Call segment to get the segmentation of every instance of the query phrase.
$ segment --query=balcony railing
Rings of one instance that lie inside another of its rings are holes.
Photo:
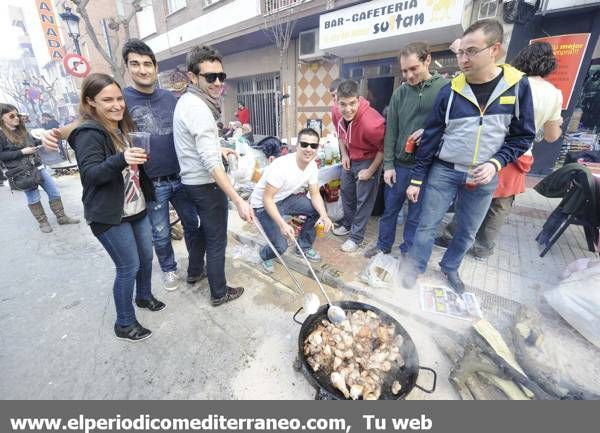
[[[268,15],[276,13],[304,3],[307,3],[313,0],[264,0],[264,15]]]

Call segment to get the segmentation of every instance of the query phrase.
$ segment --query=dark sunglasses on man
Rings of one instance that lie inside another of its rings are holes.
[[[203,76],[208,83],[211,84],[217,81],[217,77],[222,84],[225,81],[227,76],[226,73],[222,72],[220,73],[206,73],[204,74],[200,73],[197,75],[202,76]]]
[[[319,143],[310,143],[302,141],[299,142],[301,148],[306,148],[309,146],[313,149],[318,149],[319,145]]]

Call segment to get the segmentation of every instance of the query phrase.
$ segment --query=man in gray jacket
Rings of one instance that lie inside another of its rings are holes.
[[[218,133],[217,122],[221,115],[220,98],[226,75],[224,71],[221,56],[212,48],[205,46],[197,46],[187,56],[188,77],[191,82],[179,100],[175,109],[173,122],[175,147],[181,170],[180,174],[182,183],[194,205],[202,222],[200,241],[202,249],[206,251],[207,274],[211,293],[211,305],[218,306],[240,297],[244,291],[243,287],[231,287],[227,285],[225,275],[225,252],[227,241],[227,228],[228,198],[234,203],[241,218],[247,221],[253,220],[253,214],[249,205],[237,194],[226,175],[221,159],[222,155]]]

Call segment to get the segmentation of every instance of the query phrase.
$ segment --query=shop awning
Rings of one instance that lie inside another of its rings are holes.
[[[407,0],[401,1],[377,0],[338,10],[321,16],[319,30],[319,49],[342,57],[355,56],[398,50],[407,43],[418,41],[425,41],[432,45],[448,43],[461,36],[471,16],[471,1],[464,10],[466,0]]]

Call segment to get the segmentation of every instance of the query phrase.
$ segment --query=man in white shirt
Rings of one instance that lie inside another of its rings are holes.
[[[333,224],[327,215],[324,203],[319,191],[318,178],[318,167],[314,161],[319,145],[319,134],[313,129],[307,128],[298,132],[298,143],[297,152],[288,154],[276,159],[268,166],[255,188],[250,198],[250,205],[254,211],[264,230],[279,254],[283,254],[288,246],[286,237],[292,240],[295,235],[294,228],[284,219],[283,215],[291,216],[304,215],[306,219],[298,238],[298,243],[309,260],[318,263],[321,259],[319,255],[312,247],[316,237],[315,224],[323,224],[324,232],[328,232]],[[273,259],[277,256],[268,245],[261,249],[260,254],[265,272],[270,273],[274,272]],[[304,192],[304,188],[307,184],[310,198]]]

